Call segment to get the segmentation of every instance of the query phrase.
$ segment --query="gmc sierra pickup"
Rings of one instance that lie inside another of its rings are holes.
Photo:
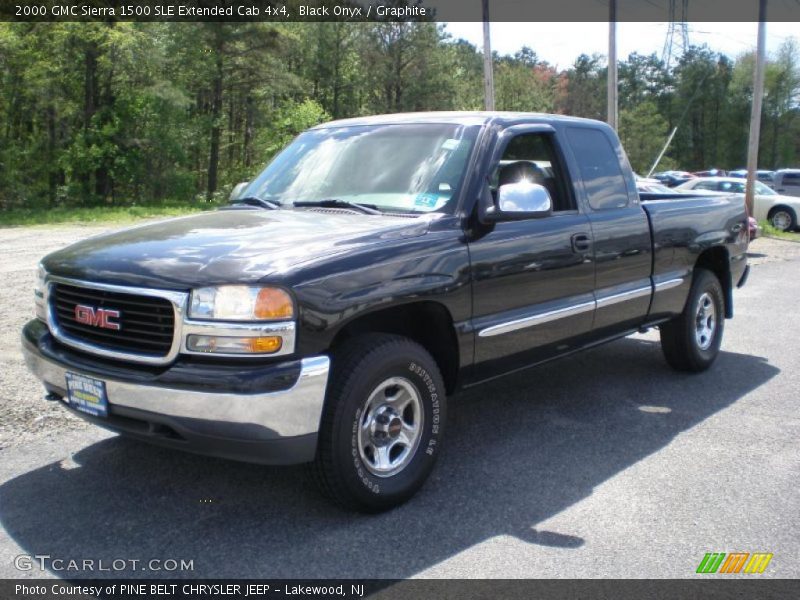
[[[747,215],[742,199],[735,197],[639,196],[627,158],[613,130],[601,122],[549,115],[516,113],[428,113],[370,117],[326,123],[301,134],[222,210],[150,224],[87,239],[43,258],[35,292],[36,317],[23,328],[23,346],[29,368],[42,380],[48,396],[96,424],[147,441],[204,454],[270,464],[310,462],[323,491],[339,504],[365,511],[383,510],[405,501],[425,482],[441,450],[446,424],[446,398],[459,390],[657,325],[667,363],[682,371],[702,371],[712,364],[720,349],[725,319],[733,316],[732,291],[746,281]],[[531,370],[530,385],[541,375]]]

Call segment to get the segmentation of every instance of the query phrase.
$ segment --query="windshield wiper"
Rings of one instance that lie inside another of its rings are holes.
[[[299,207],[315,207],[338,208],[349,208],[357,210],[365,214],[374,214],[372,215],[382,214],[380,210],[374,205],[362,204],[335,198],[309,201],[295,201],[292,205]]]
[[[232,205],[243,204],[245,205],[256,206],[267,209],[278,209],[281,205],[279,202],[254,196],[246,196],[248,197],[237,198],[231,202]]]

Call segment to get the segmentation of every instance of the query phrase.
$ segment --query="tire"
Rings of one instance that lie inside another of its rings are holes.
[[[776,206],[770,212],[768,218],[772,226],[781,231],[791,231],[795,230],[798,224],[796,214],[791,208],[784,206]]]
[[[660,326],[660,335],[663,354],[670,366],[679,371],[700,372],[709,368],[718,355],[723,336],[725,317],[725,306],[723,289],[715,273],[705,269],[696,269],[688,298],[682,313],[672,320]]]
[[[398,506],[413,496],[427,479],[441,450],[446,412],[445,386],[437,364],[423,347],[404,337],[380,334],[367,334],[346,342],[332,357],[332,375],[319,434],[316,460],[311,466],[313,475],[325,496],[343,507],[364,512],[379,512]]]

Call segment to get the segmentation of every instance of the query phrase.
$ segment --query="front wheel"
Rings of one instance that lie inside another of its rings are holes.
[[[696,269],[691,289],[683,312],[672,320],[660,326],[660,334],[663,353],[668,363],[677,370],[695,372],[704,371],[712,365],[719,352],[723,334],[725,314],[723,289],[717,277],[713,272],[703,269]]]
[[[332,378],[319,435],[317,458],[311,469],[324,494],[344,507],[367,512],[387,510],[408,500],[424,483],[431,471],[441,448],[445,415],[445,396],[444,385],[437,364],[423,347],[408,339],[394,335],[370,334],[350,340],[334,353]]]

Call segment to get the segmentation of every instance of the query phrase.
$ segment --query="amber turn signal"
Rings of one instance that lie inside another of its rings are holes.
[[[278,336],[271,336],[267,337],[258,337],[250,339],[250,351],[253,353],[273,353],[279,351],[282,345],[282,338]]]
[[[241,337],[213,336],[192,334],[187,337],[187,349],[193,352],[233,354],[272,354],[277,352],[282,348],[283,342],[282,336]]]
[[[293,317],[294,312],[292,299],[286,291],[278,288],[263,288],[258,291],[256,299],[254,311],[254,316],[258,319],[287,319]],[[258,339],[272,339],[270,338],[255,338]]]

